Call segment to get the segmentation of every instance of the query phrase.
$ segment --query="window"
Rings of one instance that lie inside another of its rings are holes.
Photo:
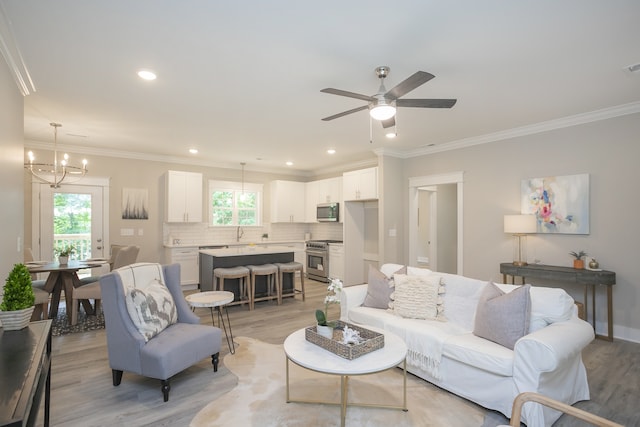
[[[263,185],[261,184],[220,181],[209,181],[209,225],[214,226],[257,226],[261,225],[261,216],[262,193]]]

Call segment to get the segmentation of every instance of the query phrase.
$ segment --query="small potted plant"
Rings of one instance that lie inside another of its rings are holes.
[[[31,277],[28,268],[23,264],[15,264],[6,281],[3,290],[3,299],[0,305],[0,320],[5,330],[17,330],[22,329],[28,325],[34,309],[34,304],[35,298],[33,290]]]
[[[581,250],[582,251],[576,252],[573,251],[568,254],[572,255],[575,258],[573,262],[573,267],[576,269],[583,269],[584,267],[584,261],[582,258],[588,254],[586,252]]]
[[[315,315],[317,323],[316,330],[318,334],[327,338],[332,339],[333,337],[333,330],[336,325],[337,321],[328,321],[328,309],[330,304],[340,304],[339,292],[340,293],[343,285],[341,280],[337,279],[330,279],[330,283],[327,289],[327,294],[324,300],[324,310],[316,309]]]
[[[63,246],[55,249],[58,256],[59,264],[61,265],[65,265],[68,263],[70,255],[74,253],[76,249],[75,246],[71,245],[65,245]]]

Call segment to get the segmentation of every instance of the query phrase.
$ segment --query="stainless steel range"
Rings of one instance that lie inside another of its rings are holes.
[[[314,280],[320,281],[325,283],[329,281],[329,243],[342,243],[342,241],[336,240],[308,240],[306,244],[307,272],[307,277]]]

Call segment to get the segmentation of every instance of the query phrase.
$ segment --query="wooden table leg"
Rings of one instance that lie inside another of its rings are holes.
[[[595,295],[596,297],[596,292],[595,285],[591,285],[592,293],[592,323],[594,331],[594,334],[596,331],[596,301]]]
[[[50,272],[46,282],[45,283],[45,289],[52,294],[49,317],[51,319],[55,319],[57,315],[61,292],[63,285],[61,277],[59,271]]]
[[[73,284],[73,275],[66,271],[63,275],[65,298],[66,307],[68,323],[71,324],[71,310],[74,302],[72,296],[74,287]]]

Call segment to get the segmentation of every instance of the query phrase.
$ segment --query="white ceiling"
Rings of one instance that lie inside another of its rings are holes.
[[[625,67],[640,62],[640,2],[636,0],[497,0],[419,1],[397,0],[304,1],[120,0],[0,0],[10,28],[37,91],[25,97],[25,145],[51,144],[53,136],[49,121],[62,122],[58,143],[84,153],[167,156],[178,161],[240,168],[240,161],[255,170],[286,170],[285,161],[293,161],[290,173],[316,174],[375,159],[373,150],[382,148],[405,156],[431,149],[440,150],[483,136],[640,101],[640,73],[631,74]],[[362,105],[362,101],[321,93],[320,89],[330,87],[371,95],[377,91],[379,82],[373,70],[380,65],[391,66],[388,89],[420,69],[437,77],[404,97],[409,98],[458,98],[453,109],[398,109],[398,139],[386,140],[378,123],[374,123],[372,144],[366,110],[325,123],[321,118]],[[142,82],[135,73],[141,68],[153,69],[159,77],[155,82]],[[200,150],[196,157],[187,153],[190,146]],[[338,150],[334,156],[326,154],[328,147]]]

